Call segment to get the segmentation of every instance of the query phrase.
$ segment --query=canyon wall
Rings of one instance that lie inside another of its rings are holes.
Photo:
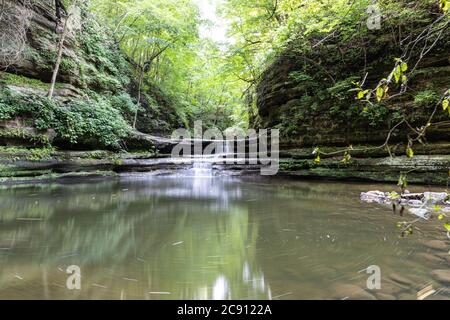
[[[79,140],[75,143],[58,132],[54,125],[49,125],[43,131],[37,122],[36,109],[30,104],[39,102],[44,105],[41,109],[47,108],[52,110],[65,108],[75,111],[81,104],[98,111],[102,105],[118,111],[118,115],[131,125],[133,121],[134,113],[131,109],[137,102],[138,90],[135,67],[120,50],[111,30],[102,25],[101,21],[87,10],[86,3],[77,8],[72,8],[71,17],[67,25],[69,31],[66,38],[55,90],[55,105],[50,105],[44,98],[48,92],[57,56],[61,30],[57,31],[65,23],[64,16],[58,27],[57,13],[54,0],[33,0],[27,8],[30,15],[30,22],[26,29],[25,47],[19,58],[5,68],[0,68],[0,105],[7,111],[16,108],[18,116],[5,115],[6,111],[0,113],[0,145],[40,145],[49,139],[57,146],[68,149],[86,149],[95,148],[95,141],[89,141],[88,137]],[[141,93],[141,107],[138,113],[136,129],[142,132],[160,134],[165,134],[182,125],[180,118],[170,101],[157,87],[149,83],[145,83]],[[15,30],[10,21],[20,24],[24,10],[24,1],[4,0],[5,5],[14,20],[4,21],[1,32],[13,39]],[[146,148],[131,138],[130,147]],[[83,111],[83,120],[88,112]]]
[[[435,15],[431,14],[415,21],[398,20],[391,22],[383,22],[381,30],[361,30],[355,25],[353,32],[336,29],[332,34],[318,34],[309,36],[310,49],[304,50],[304,39],[290,43],[286,48],[265,71],[258,85],[256,106],[258,114],[252,125],[267,128],[279,128],[281,132],[282,171],[296,176],[371,180],[392,182],[397,180],[400,172],[409,172],[410,181],[431,184],[446,184],[449,176],[450,160],[450,116],[439,107],[436,112],[422,144],[417,142],[413,146],[415,156],[409,159],[405,154],[408,135],[413,136],[410,129],[426,125],[439,100],[450,87],[450,30],[446,27],[439,41],[421,60],[419,56],[426,41],[418,42],[408,62],[411,69],[419,61],[417,68],[408,82],[408,90],[400,96],[369,105],[356,99],[355,82],[360,82],[366,77],[364,88],[374,88],[380,80],[387,77],[408,42],[415,38],[434,20]],[[350,146],[355,150],[350,152],[352,159],[346,163],[342,163],[342,154],[322,155],[321,163],[314,163],[311,153],[316,146],[329,154]],[[386,140],[390,130],[405,117],[409,123],[401,125],[390,135],[389,149],[380,147]],[[400,90],[392,86],[389,93],[393,95]]]

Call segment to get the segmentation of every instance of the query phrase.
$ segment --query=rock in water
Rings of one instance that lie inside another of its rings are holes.
[[[438,193],[436,192],[424,192],[422,201],[427,203],[430,204],[445,204],[446,200],[448,200],[448,194],[445,192]]]
[[[364,201],[370,203],[374,202],[377,203],[385,203],[387,199],[387,198],[383,192],[377,190],[375,191],[362,192],[360,196],[361,201]]]
[[[369,203],[375,203],[387,205],[392,205],[394,208],[394,212],[397,205],[402,207],[403,212],[403,208],[408,209],[409,213],[424,219],[428,220],[435,211],[435,205],[439,205],[440,214],[450,212],[450,200],[448,202],[449,194],[445,192],[437,193],[439,192],[407,193],[399,194],[395,192],[389,193],[385,193],[377,190],[375,191],[362,192],[360,196],[360,200]]]
[[[421,218],[428,220],[430,216],[430,215],[427,209],[417,208],[409,208],[409,212]]]

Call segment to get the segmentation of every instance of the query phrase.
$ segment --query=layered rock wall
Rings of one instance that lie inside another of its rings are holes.
[[[373,105],[367,105],[356,99],[355,82],[362,81],[367,73],[364,88],[374,88],[380,80],[387,77],[395,64],[395,58],[401,57],[403,47],[398,45],[401,39],[407,44],[406,35],[413,40],[436,18],[436,11],[420,15],[415,21],[401,20],[390,23],[384,22],[381,30],[369,31],[360,31],[355,24],[353,32],[339,29],[325,41],[321,42],[328,35],[324,34],[313,35],[309,39],[312,49],[304,50],[304,38],[289,45],[265,71],[257,88],[257,98],[258,122],[253,123],[262,127],[280,128],[281,132],[281,154],[285,162],[284,171],[300,176],[385,181],[396,181],[399,171],[411,171],[414,182],[446,184],[450,162],[450,116],[439,107],[427,132],[424,144],[416,143],[413,147],[416,155],[423,156],[415,171],[414,160],[408,160],[405,154],[408,135],[413,136],[411,129],[426,125],[440,98],[450,87],[450,29],[445,27],[439,42],[421,60],[419,56],[425,42],[419,42],[408,62],[411,69],[418,60],[418,67],[408,82],[408,91],[402,95]],[[346,164],[342,163],[342,154],[324,155],[320,164],[305,160],[314,158],[311,153],[315,146],[332,153],[353,145],[352,160]],[[389,150],[383,146],[391,129],[404,118],[410,123],[401,125],[390,135]],[[390,156],[401,156],[394,164],[386,159],[381,166],[376,159]],[[393,86],[389,93],[394,94],[398,89]],[[427,170],[429,174],[418,174]]]

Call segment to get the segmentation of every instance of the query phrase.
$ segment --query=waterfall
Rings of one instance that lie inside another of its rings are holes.
[[[213,176],[213,171],[212,162],[207,162],[199,160],[195,160],[193,164],[193,168],[192,169],[194,176],[199,177],[209,177]]]
[[[230,154],[230,146],[228,141],[226,140],[224,140],[223,143],[223,151],[226,156],[229,152]]]
[[[222,140],[216,140],[214,149],[213,154],[209,154],[197,155],[192,156],[192,167],[189,171],[196,177],[210,177],[214,176],[213,168],[214,164],[222,164],[227,163],[227,158],[232,155],[234,156],[236,153],[234,149],[234,141]]]
[[[232,146],[233,142],[232,141],[224,140],[222,141],[221,142],[221,146],[217,155],[216,154],[216,158],[223,158],[224,160],[231,154],[235,153],[233,145]]]

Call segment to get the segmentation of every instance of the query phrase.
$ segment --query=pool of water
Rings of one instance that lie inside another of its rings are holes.
[[[449,244],[438,220],[419,223],[413,235],[401,239],[396,222],[414,218],[395,215],[389,208],[359,202],[359,192],[375,189],[391,190],[393,186],[302,181],[272,178],[196,177],[179,175],[164,176],[132,176],[103,181],[78,181],[74,182],[2,187],[0,193],[0,299],[356,299],[361,298],[394,299],[415,299],[417,292],[429,285],[436,291],[430,299],[450,299],[449,289],[431,276],[434,269],[448,269],[448,251],[438,247],[443,243]],[[79,266],[81,273],[81,289],[69,290],[66,285],[67,277],[66,268],[72,265]],[[377,265],[381,272],[381,289],[367,289],[367,267]]]

